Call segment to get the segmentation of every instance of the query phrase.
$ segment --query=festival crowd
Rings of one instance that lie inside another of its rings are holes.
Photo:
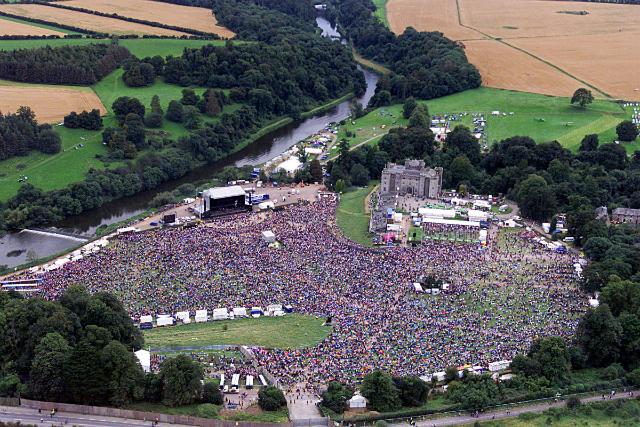
[[[522,231],[496,231],[487,248],[472,244],[426,241],[417,247],[364,248],[343,237],[335,222],[336,202],[328,198],[312,204],[291,206],[281,211],[242,214],[218,219],[197,228],[159,230],[120,236],[107,249],[43,275],[42,287],[47,298],[57,298],[69,284],[82,284],[92,292],[109,291],[120,297],[134,319],[142,315],[206,309],[290,304],[299,313],[332,318],[332,333],[315,347],[292,349],[255,349],[256,360],[284,384],[322,384],[334,379],[352,383],[378,367],[397,375],[426,375],[456,364],[486,365],[490,362],[512,358],[516,353],[526,351],[534,337],[547,335],[572,336],[580,316],[587,308],[587,297],[578,288],[571,255],[546,252]],[[415,293],[412,283],[422,276],[432,276],[451,284],[449,291],[436,296]],[[260,233],[271,229],[283,246],[277,248],[267,246]]]

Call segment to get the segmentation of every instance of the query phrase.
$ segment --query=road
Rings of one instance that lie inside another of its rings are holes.
[[[541,413],[551,408],[562,407],[566,404],[562,402],[542,403],[492,411],[480,414],[476,417],[462,412],[460,416],[453,416],[423,420],[422,421],[416,420],[416,425],[420,427],[435,427],[448,426],[471,425],[478,421],[487,421],[507,419],[516,417],[523,413]],[[635,391],[633,392],[621,392],[612,397],[612,400],[632,398],[640,398],[640,392]],[[580,399],[582,403],[602,401],[601,396]],[[405,427],[409,424],[405,422],[403,423],[388,423],[393,427]],[[610,400],[608,395],[605,400]]]
[[[151,421],[145,421],[102,416],[80,414],[59,412],[52,419],[47,411],[43,411],[40,415],[37,409],[33,409],[21,407],[12,407],[0,406],[0,421],[9,422],[19,422],[23,424],[31,424],[39,426],[71,426],[94,427],[117,427],[140,426],[152,426]],[[176,427],[188,427],[183,425],[173,424],[159,423],[158,426],[163,427],[171,426]]]

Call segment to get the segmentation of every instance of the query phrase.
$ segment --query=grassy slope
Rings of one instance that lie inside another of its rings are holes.
[[[571,106],[568,98],[557,97],[488,88],[480,88],[432,100],[426,102],[431,114],[457,113],[464,112],[483,112],[487,121],[487,135],[490,143],[515,135],[528,135],[538,142],[557,140],[564,146],[575,151],[585,134],[594,133],[599,134],[601,143],[610,142],[615,139],[615,126],[621,121],[630,117],[630,111],[626,111],[618,104],[604,100],[597,100],[585,109]],[[392,126],[404,125],[407,121],[402,118],[402,104],[377,109],[353,123],[349,123],[341,128],[339,138],[344,137],[347,130],[355,132],[357,137],[350,139],[350,146],[364,142],[375,143]],[[640,148],[640,141],[625,145],[629,153]],[[491,116],[490,111],[514,112],[513,116]],[[466,116],[461,123],[470,126],[472,117]],[[383,123],[388,128],[381,130]]]
[[[177,56],[181,55],[184,48],[198,48],[204,45],[212,44],[217,45],[223,45],[226,41],[218,40],[193,40],[171,39],[140,39],[124,39],[119,41],[120,44],[130,50],[131,53],[141,58],[155,55],[166,56],[170,55]],[[81,38],[79,39],[46,39],[24,40],[0,40],[0,50],[13,50],[23,48],[34,48],[44,46],[50,46],[55,47],[69,45],[85,45],[93,43],[107,43],[111,40],[101,39]]]
[[[221,405],[205,404],[195,404],[176,407],[170,407],[157,403],[139,402],[127,406],[126,409],[169,414],[172,415],[182,415],[206,418],[222,419],[234,421],[245,421],[271,423],[283,423],[288,421],[288,413],[286,408],[272,412],[248,413],[241,410],[234,411],[231,415],[222,416],[218,415],[221,409]]]
[[[376,6],[376,10],[374,14],[384,25],[388,27],[389,26],[386,14],[386,6],[387,0],[373,0],[374,5]]]
[[[55,31],[66,34],[79,34],[73,31],[49,25],[31,22],[26,20],[19,19],[10,17],[2,16],[0,19],[0,27],[2,24],[2,20],[10,21],[45,29]]]
[[[365,213],[365,200],[367,196],[373,189],[373,184],[367,187],[356,189],[342,194],[340,198],[340,203],[337,209],[336,215],[337,223],[346,237],[365,246],[372,246],[371,237],[369,230],[369,214]]]
[[[155,328],[144,333],[145,344],[153,348],[166,348],[182,346],[203,346],[221,344],[246,345],[255,345],[272,348],[284,348],[303,347],[315,345],[327,336],[330,330],[328,327],[322,326],[323,320],[314,317],[294,314],[276,318],[264,317],[256,319],[251,318],[184,325],[164,328]],[[227,330],[222,329],[226,324]]]

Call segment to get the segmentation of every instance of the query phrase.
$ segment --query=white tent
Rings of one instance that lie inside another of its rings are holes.
[[[190,323],[190,319],[189,312],[187,311],[183,311],[181,312],[177,312],[176,314],[176,318],[180,320],[183,324],[188,324]]]
[[[367,404],[367,399],[357,392],[358,393],[354,394],[352,398],[348,400],[349,408],[366,408]]]
[[[242,307],[236,307],[232,310],[234,317],[247,317],[247,312],[246,308]]]
[[[266,230],[262,232],[262,234],[263,240],[267,243],[271,243],[275,242],[276,238],[274,233],[270,230]]]
[[[422,288],[421,284],[416,282],[417,283],[413,283],[414,290],[419,293],[421,293],[423,292],[423,288]]]
[[[196,310],[195,321],[196,323],[207,322],[208,320],[208,311],[206,310]]]
[[[217,308],[213,310],[213,320],[227,320],[229,316],[228,311],[226,308]]]
[[[158,315],[156,319],[156,323],[158,327],[165,326],[170,326],[174,325],[175,321],[173,317],[169,315],[163,315]]]
[[[148,372],[147,373],[151,371],[151,363],[150,358],[151,360],[151,354],[149,351],[145,350],[139,350],[134,353],[136,357],[140,363],[142,368],[144,372]]]
[[[297,169],[301,168],[302,164],[300,160],[299,160],[297,156],[292,156],[287,160],[281,163],[277,166],[276,171],[282,170],[289,174],[294,174]]]
[[[267,315],[270,316],[274,315],[275,312],[281,312],[283,311],[282,304],[270,304],[272,305],[268,305],[266,311],[267,311]]]

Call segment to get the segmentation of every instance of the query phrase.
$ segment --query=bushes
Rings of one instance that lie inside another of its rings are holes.
[[[275,411],[287,405],[286,399],[282,391],[278,388],[271,386],[261,388],[258,394],[258,403],[261,409],[268,411]]]
[[[203,403],[209,403],[219,405],[223,404],[224,399],[222,394],[218,386],[214,383],[210,382],[206,382],[203,387],[202,398]]]
[[[72,112],[68,115],[64,117],[64,126],[68,128],[82,128],[88,130],[98,130],[102,128],[103,122],[98,109],[94,109],[90,111],[92,112],[83,111],[79,114]]]
[[[342,384],[336,381],[329,383],[327,390],[322,395],[322,405],[336,413],[342,413],[346,410],[348,405],[347,402],[353,395],[353,391]]]
[[[122,78],[125,84],[130,87],[141,87],[150,85],[154,83],[156,78],[156,70],[151,64],[144,62],[134,62],[126,66]]]

